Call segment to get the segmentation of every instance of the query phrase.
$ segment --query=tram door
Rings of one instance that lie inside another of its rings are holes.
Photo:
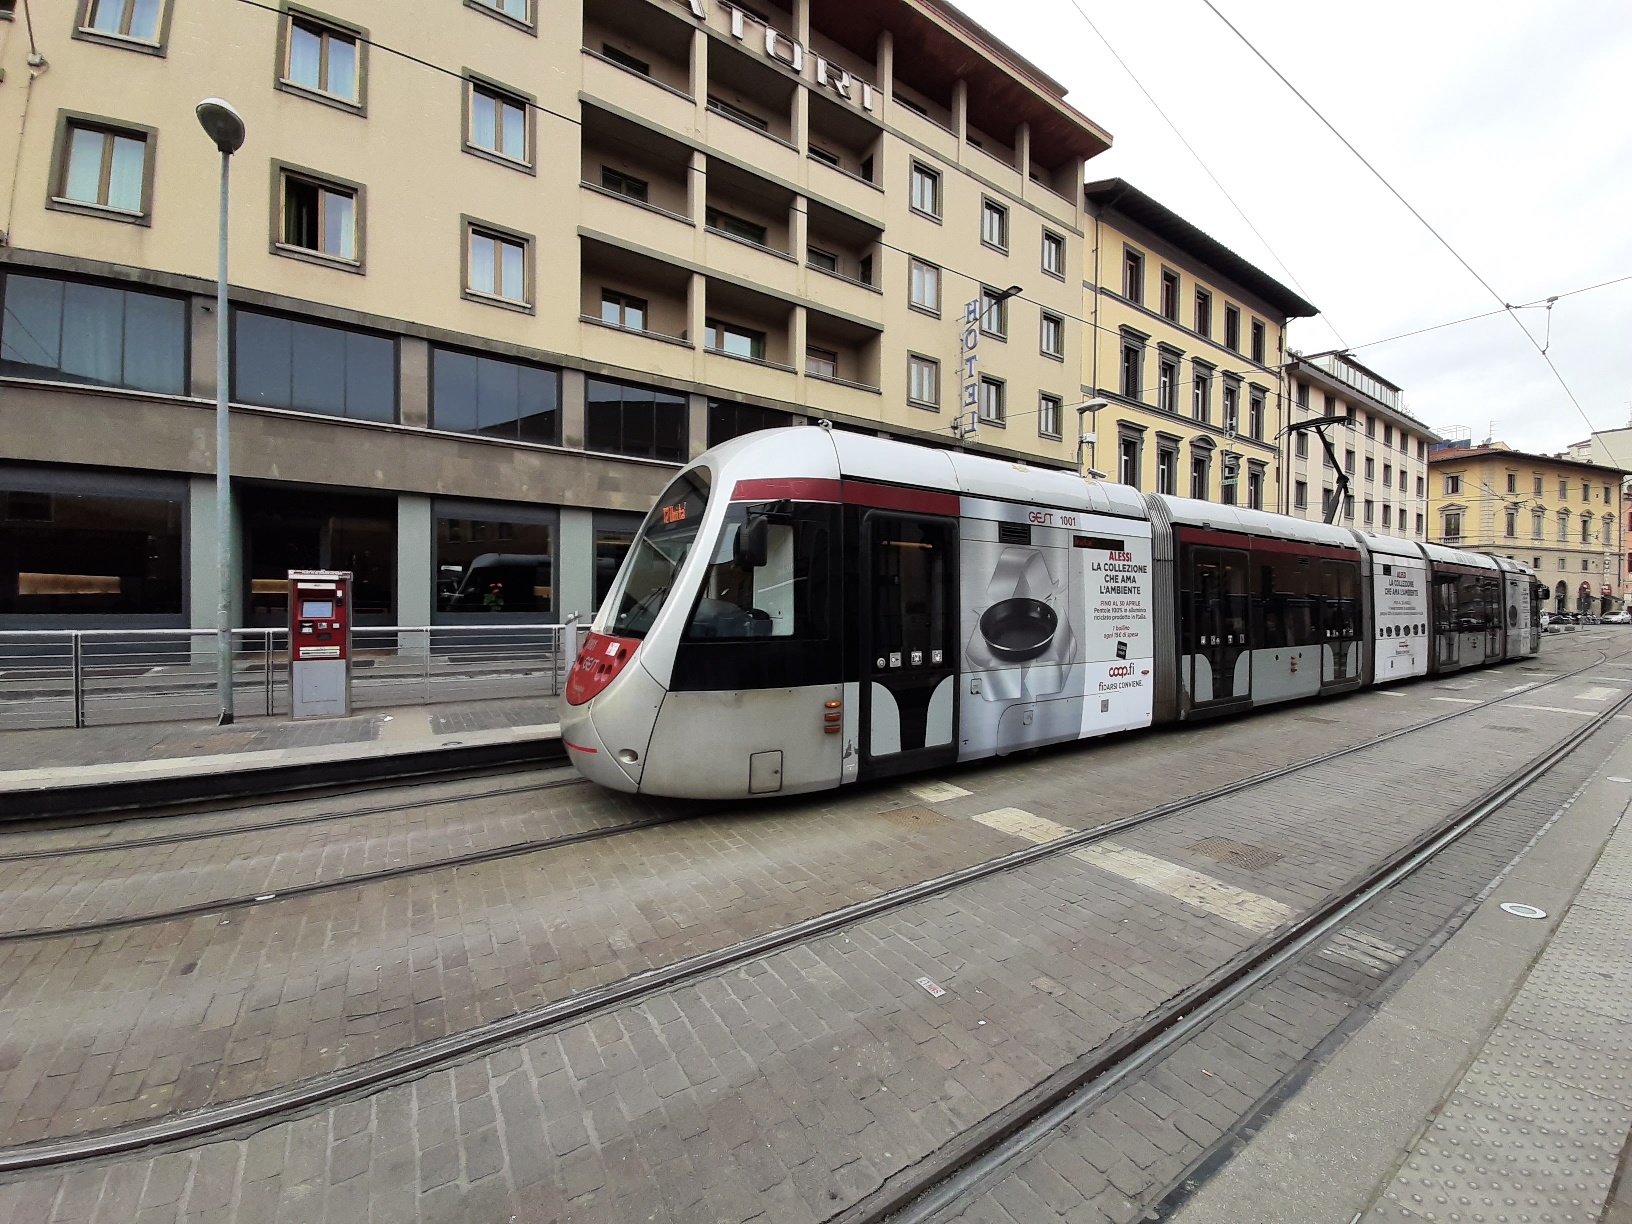
[[[1190,661],[1189,691],[1191,708],[1220,709],[1250,701],[1250,665],[1238,666],[1238,661],[1251,658],[1248,636],[1249,601],[1248,588],[1248,554],[1242,550],[1194,546],[1189,550],[1188,615],[1186,651]]]
[[[1433,608],[1436,661],[1440,669],[1454,669],[1460,666],[1460,635],[1458,629],[1461,618],[1457,575],[1436,572],[1433,576]]]
[[[861,776],[877,776],[953,763],[957,758],[956,711],[958,609],[956,525],[952,520],[875,511],[865,513],[861,525],[862,624],[858,627],[861,654],[860,695]]]

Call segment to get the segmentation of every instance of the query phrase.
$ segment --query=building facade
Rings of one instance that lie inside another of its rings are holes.
[[[1432,541],[1497,553],[1530,563],[1549,590],[1552,610],[1600,613],[1622,607],[1620,592],[1625,575],[1623,472],[1620,468],[1516,451],[1498,442],[1476,446],[1456,444],[1438,447],[1430,453]]]
[[[1571,445],[1568,451],[1569,457],[1580,461],[1613,468],[1632,473],[1632,426],[1612,430],[1596,431],[1585,440]],[[1621,525],[1622,557],[1619,597],[1622,608],[1632,605],[1632,565],[1632,524],[1632,508],[1622,515]],[[1622,507],[1632,507],[1632,474],[1622,477]]]
[[[1084,164],[1110,137],[1064,102],[1064,89],[940,0],[770,0],[760,13],[714,0],[464,0],[330,0],[318,8],[195,0],[34,5],[31,34],[0,5],[0,161],[16,170],[0,254],[0,625],[214,625],[213,357],[218,325],[230,328],[234,506],[242,624],[281,624],[288,568],[352,569],[361,624],[554,621],[594,611],[642,515],[681,464],[715,442],[764,425],[814,420],[1068,468],[1077,457],[1061,416],[1077,395],[1087,214],[1080,190]],[[196,102],[221,95],[244,115],[249,138],[232,160],[231,310],[214,313],[218,155],[193,118]]]
[[[1287,369],[1291,400],[1290,419],[1294,424],[1323,417],[1342,416],[1344,423],[1326,431],[1337,461],[1349,480],[1349,490],[1336,521],[1342,524],[1409,539],[1428,540],[1430,528],[1428,477],[1430,452],[1440,437],[1401,408],[1401,389],[1343,353],[1295,354]],[[1293,429],[1281,443],[1288,476],[1282,510],[1301,519],[1324,520],[1337,491],[1338,469],[1315,431]]]
[[[1086,450],[1089,464],[1114,480],[1146,490],[1273,510],[1280,504],[1281,466],[1277,440],[1285,423],[1286,405],[1280,368],[1285,358],[1285,329],[1288,318],[1314,316],[1316,308],[1150,197],[1119,178],[1090,183],[1085,194],[1092,222],[1086,247],[1087,341],[1084,347],[1082,389],[1086,398],[1109,406],[1089,409],[1083,431],[1094,435]]]

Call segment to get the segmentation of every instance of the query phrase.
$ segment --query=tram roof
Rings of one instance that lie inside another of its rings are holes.
[[[1477,568],[1496,570],[1500,568],[1494,558],[1486,554],[1471,552],[1434,543],[1424,543],[1423,547],[1432,561],[1448,564],[1457,564]]]
[[[1407,557],[1421,563],[1424,559],[1420,546],[1416,541],[1365,531],[1355,532],[1363,538],[1368,548],[1374,553],[1389,556]]]
[[[1268,512],[1168,495],[1152,494],[1151,498],[1164,504],[1175,524],[1354,549],[1358,547],[1354,535],[1349,529]]]

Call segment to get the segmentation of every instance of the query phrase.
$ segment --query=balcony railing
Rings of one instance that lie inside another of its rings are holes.
[[[1394,411],[1400,411],[1400,392],[1384,384],[1375,378],[1354,367],[1335,354],[1325,354],[1305,359],[1308,363]]]

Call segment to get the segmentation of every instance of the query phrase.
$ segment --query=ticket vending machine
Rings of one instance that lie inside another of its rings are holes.
[[[350,572],[322,571],[289,571],[290,659],[291,716],[296,719],[350,715],[350,666],[352,613]]]

